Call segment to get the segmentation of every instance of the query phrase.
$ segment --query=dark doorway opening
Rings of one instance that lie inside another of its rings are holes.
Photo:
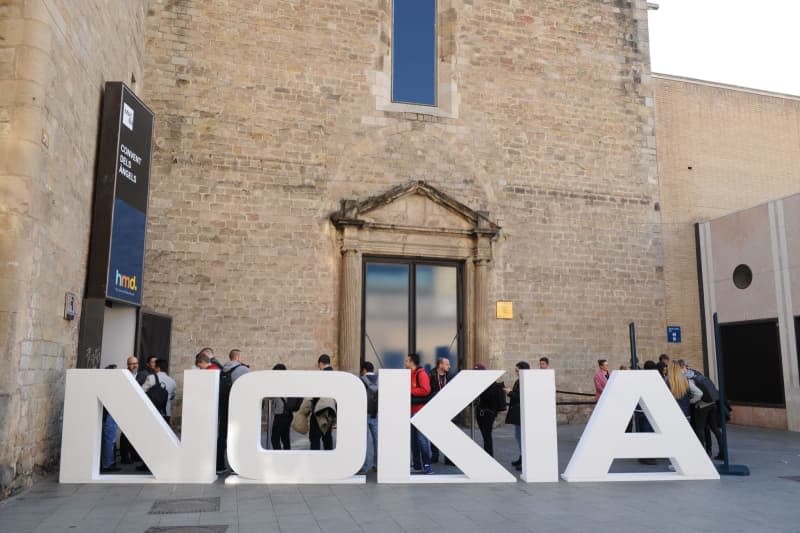
[[[167,315],[145,311],[141,311],[139,315],[139,333],[137,337],[137,353],[140,363],[140,368],[145,368],[148,358],[153,356],[167,361],[167,368],[160,369],[169,374],[172,317]]]
[[[723,359],[723,371],[725,382],[726,395],[731,403],[768,407],[785,407],[785,400],[778,323],[776,319],[724,324],[720,324],[720,330]]]

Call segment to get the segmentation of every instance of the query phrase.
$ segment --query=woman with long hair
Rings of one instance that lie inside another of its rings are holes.
[[[681,408],[687,420],[690,418],[691,410],[691,406],[702,398],[702,391],[690,380],[685,377],[683,370],[680,366],[677,361],[671,361],[668,365],[666,382],[672,394]]]

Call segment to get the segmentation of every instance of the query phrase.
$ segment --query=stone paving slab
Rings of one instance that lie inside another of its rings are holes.
[[[725,477],[719,481],[685,482],[586,483],[458,485],[377,485],[372,473],[366,485],[296,486],[225,486],[221,481],[211,485],[61,485],[50,479],[0,504],[0,532],[110,532],[121,533],[210,531],[213,526],[226,526],[226,533],[271,532],[458,532],[609,532],[702,533],[721,531],[733,533],[800,533],[800,483],[785,478],[800,475],[800,433],[732,426],[729,433],[733,462],[750,466],[750,477]],[[219,498],[219,510],[161,515],[149,514],[156,500]],[[563,425],[559,429],[559,464],[563,471],[584,427]],[[511,427],[501,427],[495,431],[496,458],[505,466],[517,457]],[[666,462],[648,467],[633,461],[614,461],[613,471],[666,470]],[[439,473],[458,473],[454,467],[434,466]]]

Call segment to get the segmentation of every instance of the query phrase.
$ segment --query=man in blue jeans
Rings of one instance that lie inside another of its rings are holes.
[[[101,440],[101,473],[108,473],[117,472],[121,470],[116,463],[115,445],[117,429],[116,423],[106,409],[103,409],[103,414]],[[116,369],[117,365],[113,364],[104,368],[108,369]]]
[[[429,377],[425,369],[420,367],[420,357],[418,353],[411,353],[406,357],[405,367],[411,371],[411,406],[410,410],[412,416],[422,409],[430,397],[431,389]],[[413,470],[417,472],[421,471],[427,474],[433,474],[431,464],[431,453],[429,440],[412,423],[411,428],[411,441],[412,463]]]
[[[116,464],[114,447],[116,438],[117,426],[114,420],[108,412],[104,409],[103,414],[102,438],[101,445],[101,473],[106,473],[117,472],[121,470]]]
[[[361,367],[361,379],[366,388],[367,396],[367,450],[364,462],[362,467],[360,473],[367,473],[370,469],[374,471],[377,470],[378,439],[378,377],[374,372],[374,366],[370,361],[365,361]],[[370,438],[372,441],[372,464],[370,467],[369,460]]]

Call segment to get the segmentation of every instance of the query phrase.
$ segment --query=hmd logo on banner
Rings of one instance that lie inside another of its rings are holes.
[[[118,290],[125,292],[127,292],[132,295],[137,291],[137,279],[135,275],[131,276],[121,274],[119,270],[116,270],[115,280],[115,284]]]
[[[112,299],[140,306],[142,296],[144,247],[146,218],[144,213],[117,198],[113,214],[111,247],[108,268],[106,297]]]

